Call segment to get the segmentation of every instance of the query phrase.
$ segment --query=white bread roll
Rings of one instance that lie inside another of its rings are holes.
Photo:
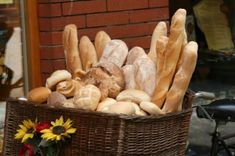
[[[105,47],[108,42],[112,40],[111,39],[109,35],[105,32],[104,31],[100,31],[96,34],[95,39],[95,44],[94,42],[96,50],[98,59],[100,59],[100,58],[102,55]]]
[[[126,65],[123,67],[122,68],[125,80],[125,89],[134,89],[136,88],[135,75],[136,71],[134,66],[132,65]]]
[[[129,52],[127,58],[126,65],[131,65],[139,58],[146,58],[147,56],[147,55],[144,50],[143,48],[139,47],[133,47]]]
[[[31,90],[30,91],[28,94],[28,100],[32,102],[39,103],[39,104],[44,103],[48,100],[47,99],[51,93],[51,90],[45,87],[37,87],[39,88],[35,88]]]
[[[192,41],[193,42],[189,42],[185,47],[181,56],[179,64],[180,64],[179,68],[176,73],[173,83],[170,89],[167,94],[166,99],[166,101],[163,107],[163,111],[167,113],[175,112],[181,110],[182,108],[182,103],[184,96],[189,84],[193,73],[196,66],[197,58],[197,53],[198,47],[197,43]]]
[[[156,64],[157,62],[157,50],[156,48],[157,44],[157,40],[162,36],[167,36],[167,27],[165,22],[159,22],[155,28],[152,35],[151,41],[150,50],[148,54],[148,55],[152,61]]]
[[[138,104],[142,102],[143,101],[150,101],[151,99],[149,95],[143,91],[141,90],[132,89],[128,89],[126,90],[125,90],[120,93],[119,94],[116,99],[118,101],[126,101],[133,102]]]
[[[142,110],[139,106],[138,104],[132,102],[133,105],[135,109],[135,115],[142,116],[147,116],[147,113]]]
[[[111,40],[111,41],[106,44],[108,45],[106,45],[101,58],[100,59],[100,63],[108,61],[113,63],[120,67],[122,67],[125,61],[128,54],[128,48],[126,44],[126,43],[121,40]]]
[[[72,78],[72,75],[66,70],[57,70],[53,72],[49,78],[47,78],[46,83],[46,87],[50,89],[54,89],[54,88],[59,82],[67,80]]]
[[[87,36],[82,36],[80,40],[79,47],[80,56],[82,64],[83,70],[86,71],[92,67],[93,65],[97,64],[98,60],[97,55],[95,48],[93,44]]]
[[[114,104],[116,104],[117,101],[115,99],[111,98],[106,98],[106,99],[99,103],[97,108],[96,111],[105,112],[107,112],[110,106]]]
[[[67,80],[60,82],[56,85],[56,91],[62,94],[67,97],[73,97],[78,90],[83,86],[84,86],[82,82],[81,81],[77,81],[72,79],[68,79],[70,80]]]
[[[135,109],[133,105],[133,103],[129,102],[118,102],[115,104],[110,106],[108,112],[108,113],[121,114],[130,115],[134,115],[135,113]]]
[[[182,45],[183,47],[184,39],[184,33],[183,35],[185,25],[186,17],[186,10],[182,9],[178,9],[180,10],[177,10],[172,19],[172,23],[171,23],[169,40],[166,48],[165,55],[164,65],[162,71],[159,78],[158,84],[155,89],[153,97],[152,96],[152,101],[160,107],[158,108],[162,108],[162,107],[166,98],[166,95],[172,83],[174,75],[176,71],[176,67],[180,56]]]
[[[66,108],[75,108],[73,101],[73,98],[69,98],[71,99],[68,99],[62,103],[62,106]]]
[[[151,102],[147,102],[145,101],[140,103],[140,108],[142,109],[151,115],[161,115],[165,114],[158,106]]]
[[[81,60],[79,55],[78,46],[77,29],[76,25],[72,24],[68,24],[70,25],[66,25],[64,29],[63,36],[64,54],[65,54],[66,64],[67,70],[74,75],[77,71],[82,70]]]
[[[96,110],[97,107],[101,97],[101,93],[99,89],[96,86],[92,85],[86,85],[79,90],[74,97],[74,101],[73,102],[75,106],[75,108],[78,108],[88,110]]]

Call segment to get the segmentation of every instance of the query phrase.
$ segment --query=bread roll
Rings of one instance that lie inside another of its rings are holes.
[[[150,58],[146,57],[147,58],[139,58],[135,61],[133,65],[136,70],[135,75],[136,88],[144,91],[151,97],[153,94],[155,88],[156,78],[156,67],[154,63]]]
[[[138,104],[142,102],[143,101],[150,101],[150,96],[146,93],[144,91],[133,89],[128,89],[123,91],[117,96],[116,100],[119,101],[126,101],[133,102]]]
[[[134,115],[135,113],[135,109],[132,102],[118,102],[115,104],[110,106],[108,110],[109,113],[120,114],[130,115]]]
[[[151,115],[161,115],[165,114],[158,106],[151,102],[147,102],[145,101],[140,103],[140,108],[142,109]]]
[[[67,70],[74,75],[78,70],[82,70],[82,67],[80,58],[78,48],[77,28],[76,25],[72,24],[71,24],[65,26],[63,34],[63,40],[64,50],[66,62]]]
[[[99,89],[96,86],[92,85],[86,85],[79,90],[74,97],[74,101],[73,102],[75,106],[75,108],[77,108],[89,110],[96,110],[97,107],[101,97],[101,93]]]
[[[128,54],[128,48],[126,44],[121,40],[111,40],[105,47],[105,48],[99,62],[102,63],[102,62],[106,62],[108,61],[113,63],[120,67],[122,67],[125,61]]]
[[[28,94],[28,100],[32,102],[38,103],[40,104],[46,102],[48,97],[51,93],[51,90],[45,87],[37,87],[39,88],[35,88],[31,90]]]
[[[139,47],[133,47],[129,52],[127,58],[126,64],[128,65],[132,65],[135,61],[136,60],[139,58],[146,58],[147,56],[147,55],[144,50],[143,48]]]
[[[68,108],[75,108],[73,101],[73,98],[69,98],[71,99],[68,99],[62,103],[62,106]]]
[[[117,101],[115,99],[111,98],[106,98],[106,99],[99,103],[96,111],[104,112],[108,112],[109,107],[114,104],[116,104]]]
[[[58,107],[58,106],[62,106],[65,101],[67,100],[65,96],[57,92],[52,92],[49,96],[47,100],[47,104],[51,106]]]
[[[56,85],[57,84],[62,81],[67,80],[72,78],[72,76],[68,71],[64,70],[55,70],[57,71],[53,72],[49,78],[47,78],[46,83],[46,87],[48,87],[50,89],[54,89]]]
[[[96,34],[95,39],[95,46],[98,58],[99,60],[102,55],[105,47],[110,40],[111,42],[111,39],[109,35],[105,32],[104,31],[100,31]]]
[[[134,66],[132,65],[126,65],[123,67],[122,68],[125,80],[125,89],[134,89],[136,88],[135,75],[136,71]]]
[[[184,39],[183,31],[184,31],[186,16],[186,10],[182,9],[178,9],[180,10],[177,10],[172,19],[172,23],[171,23],[169,40],[166,48],[165,53],[164,65],[162,71],[159,78],[158,84],[155,89],[154,94],[152,98],[152,101],[160,107],[158,108],[162,108],[164,102],[166,97],[166,95],[172,83],[174,75],[176,71],[177,62],[178,62],[180,54]]]
[[[167,113],[175,112],[179,109],[178,108],[182,109],[182,103],[184,96],[189,84],[196,65],[197,59],[197,53],[198,47],[197,43],[192,41],[187,44],[184,49],[179,63],[181,64],[175,75],[173,83],[170,89],[167,94],[166,99],[166,101],[163,107],[163,111]]]
[[[93,44],[87,36],[82,36],[80,40],[79,46],[79,50],[82,64],[83,70],[87,71],[89,69],[98,62],[98,60],[95,48]]]
[[[156,48],[157,44],[157,40],[162,36],[167,36],[167,27],[165,22],[159,22],[155,28],[152,35],[151,41],[150,50],[148,54],[149,57],[156,65],[157,61],[157,48],[156,50],[157,46]]]
[[[62,94],[67,97],[71,97],[75,95],[76,91],[78,91],[83,85],[81,81],[78,81],[70,79],[68,80],[66,80],[61,82],[56,85],[56,91]]]
[[[140,109],[139,105],[135,103],[132,102],[133,105],[135,109],[135,115],[142,116],[147,116],[147,113]]]

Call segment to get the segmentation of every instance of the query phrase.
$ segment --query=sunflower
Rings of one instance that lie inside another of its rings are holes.
[[[34,133],[36,129],[36,125],[37,121],[36,119],[35,122],[33,122],[29,119],[30,120],[23,120],[22,124],[23,123],[24,124],[19,125],[20,129],[18,129],[16,134],[15,135],[15,139],[22,139],[21,141],[22,143],[26,142],[29,138],[33,138],[34,137]]]
[[[51,122],[51,127],[47,129],[45,129],[39,132],[43,133],[41,137],[46,140],[54,141],[58,141],[63,140],[67,137],[70,137],[70,134],[72,134],[76,132],[76,128],[72,128],[71,125],[72,127],[72,120],[68,119],[67,120],[65,123],[62,115],[58,120],[57,118],[55,122]]]

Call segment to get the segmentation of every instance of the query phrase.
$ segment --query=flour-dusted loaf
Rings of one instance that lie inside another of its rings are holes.
[[[182,9],[178,9],[180,10],[177,10],[172,19],[170,30],[170,34],[168,43],[165,52],[165,56],[164,63],[162,71],[159,78],[158,84],[155,89],[153,97],[152,96],[152,101],[156,104],[157,104],[161,109],[163,105],[166,98],[166,95],[172,83],[174,75],[176,71],[176,67],[179,59],[181,50],[184,40],[184,33],[183,35],[185,25],[186,17],[186,10]]]
[[[97,107],[99,103],[101,97],[101,93],[99,89],[96,86],[92,85],[86,85],[79,90],[74,97],[74,101],[73,101],[75,108],[77,108],[89,110],[96,110]]]
[[[74,80],[73,79],[69,79],[64,81],[63,81],[57,84],[56,87],[56,91],[62,94],[67,97],[73,97],[78,90],[83,86],[83,82]]]
[[[159,22],[155,28],[152,35],[151,41],[150,50],[148,54],[148,55],[152,61],[156,64],[157,62],[157,53],[156,55],[157,51],[157,40],[162,36],[167,36],[167,26],[165,22]]]
[[[128,54],[128,48],[126,44],[126,43],[121,40],[111,40],[111,41],[106,44],[108,45],[106,45],[101,58],[100,59],[99,63],[106,62],[111,62],[115,64],[120,67],[122,67],[125,61]]]
[[[55,91],[56,92],[52,92],[48,97],[47,100],[47,104],[54,107],[58,107],[63,106],[63,103],[67,100],[65,96]]]
[[[93,44],[87,36],[82,36],[80,40],[79,47],[80,56],[82,64],[83,70],[88,71],[88,69],[90,69],[93,65],[97,64],[98,60],[95,48]]]
[[[99,103],[97,108],[96,111],[104,112],[108,112],[109,107],[114,104],[116,104],[117,101],[115,99],[111,98],[107,98],[105,99],[101,102]]]
[[[72,24],[68,24],[70,25],[66,25],[64,29],[63,36],[64,54],[65,54],[66,64],[67,70],[74,75],[76,75],[76,71],[77,72],[82,70],[82,66],[81,61],[79,54],[78,45],[77,28],[76,25]]]
[[[135,109],[132,102],[125,102],[121,101],[119,102],[118,102],[110,106],[108,110],[109,113],[118,114],[133,115],[135,114]]]
[[[125,80],[125,89],[135,89],[136,87],[135,76],[136,70],[134,66],[135,65],[126,65],[122,67],[123,72]]]
[[[180,59],[180,65],[175,75],[173,83],[170,89],[167,94],[166,99],[166,101],[163,107],[163,111],[167,113],[175,112],[181,110],[182,108],[182,104],[183,98],[187,89],[193,73],[196,65],[197,59],[197,55],[198,47],[197,43],[192,41],[187,44],[184,49]]]
[[[147,55],[144,50],[143,48],[139,47],[133,47],[129,52],[127,58],[126,65],[131,65],[139,58],[146,58],[147,56]]]
[[[95,38],[95,42],[94,42],[97,54],[98,59],[100,59],[100,58],[102,55],[105,47],[110,40],[111,42],[111,39],[109,35],[105,32],[104,31],[100,31],[96,34]]]

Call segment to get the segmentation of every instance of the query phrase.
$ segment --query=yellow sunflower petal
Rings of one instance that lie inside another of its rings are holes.
[[[63,117],[64,116],[61,116],[58,121],[58,125],[63,125],[64,122]]]
[[[25,133],[26,132],[20,131],[22,132],[17,132],[19,133],[15,134],[15,139],[20,139],[24,137]]]
[[[27,130],[27,128],[23,125],[19,125],[19,126],[22,130],[26,132]]]
[[[57,136],[52,133],[44,133],[42,136],[43,139],[48,140],[54,140],[56,137]]]
[[[76,132],[76,128],[71,128],[67,130],[66,133],[67,133],[71,134]]]
[[[61,135],[57,135],[56,138],[57,141],[60,141],[61,139]]]
[[[72,120],[68,119],[67,120],[64,124],[63,127],[64,125],[65,129],[69,129],[71,126]]]
[[[51,129],[45,129],[43,130],[39,131],[42,133],[52,133]]]
[[[23,138],[22,139],[22,143],[26,142],[29,138],[33,138],[34,135],[32,134],[25,134]]]

